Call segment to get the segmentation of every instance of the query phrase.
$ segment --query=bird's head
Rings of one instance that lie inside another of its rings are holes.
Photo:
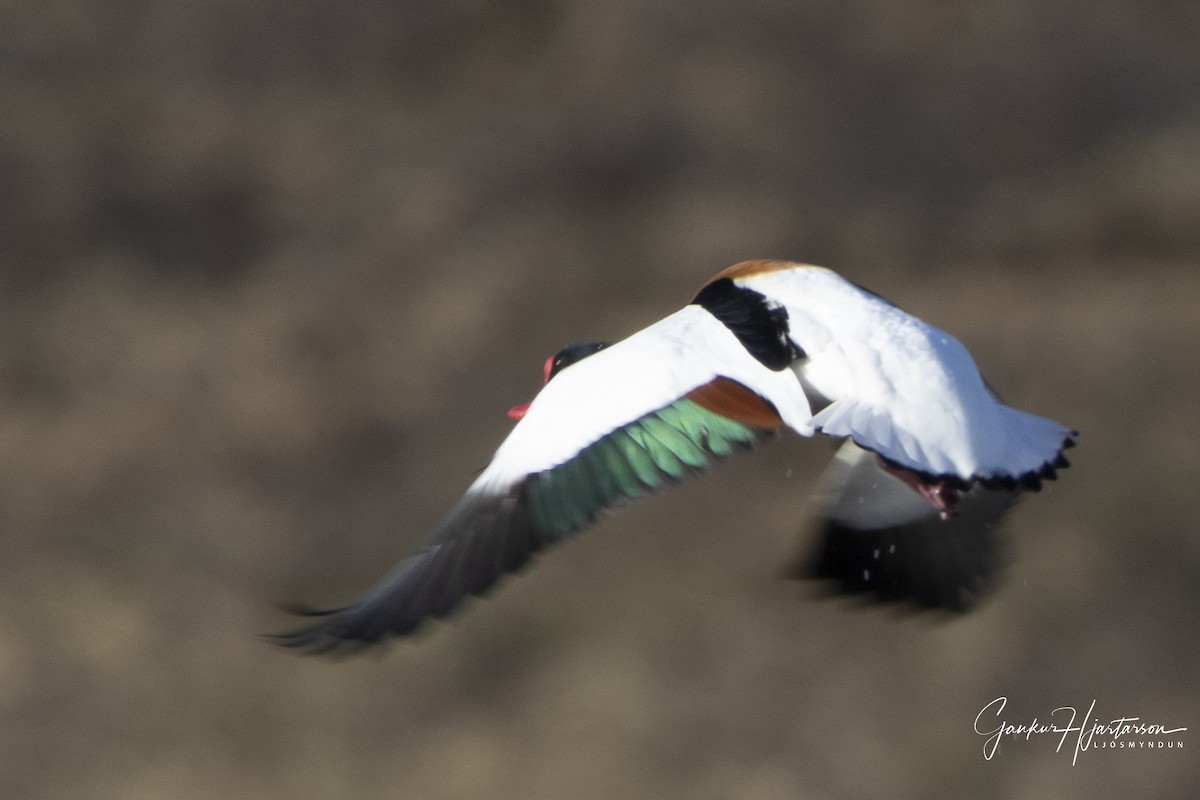
[[[551,379],[563,369],[609,346],[609,343],[597,342],[574,344],[563,348],[546,359],[543,369],[544,383],[549,383]],[[533,401],[512,407],[507,413],[512,420],[518,421],[524,417]]]

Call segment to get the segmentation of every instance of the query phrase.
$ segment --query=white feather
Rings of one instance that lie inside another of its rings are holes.
[[[823,268],[797,265],[736,278],[737,284],[759,292],[786,307],[791,338],[808,356],[794,367],[804,382],[832,402],[810,422],[827,435],[852,437],[856,442],[910,468],[936,474],[954,474],[964,479],[1016,477],[1053,463],[1071,431],[1057,423],[1004,406],[988,390],[966,348],[953,337]]]

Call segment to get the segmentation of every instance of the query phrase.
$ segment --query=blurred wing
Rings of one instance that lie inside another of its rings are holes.
[[[447,615],[465,596],[483,594],[504,574],[521,568],[536,552],[589,525],[606,509],[702,470],[713,459],[745,449],[784,423],[776,408],[779,402],[804,402],[800,386],[790,372],[771,372],[757,363],[725,328],[700,309],[685,310],[568,368],[547,384],[487,467],[437,529],[426,546],[408,558],[356,603],[334,610],[301,612],[315,619],[310,625],[272,637],[280,644],[317,653],[375,642],[389,635],[402,636],[415,630],[427,618]],[[742,382],[754,380],[770,400]]]
[[[817,548],[797,561],[790,577],[832,580],[836,591],[884,601],[908,601],[922,607],[967,611],[994,588],[1006,560],[1006,548],[998,526],[1018,500],[1019,492],[978,486],[963,494],[952,517],[943,521],[933,507],[903,482],[881,468],[876,455],[848,441],[839,450],[814,495],[819,514]]]

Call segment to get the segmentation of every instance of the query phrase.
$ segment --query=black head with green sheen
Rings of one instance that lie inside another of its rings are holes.
[[[608,347],[610,343],[598,342],[590,342],[568,345],[546,359],[544,366],[544,382],[547,383],[563,369]],[[510,409],[507,413],[510,418],[518,421],[523,418],[528,410],[530,403],[524,403]]]

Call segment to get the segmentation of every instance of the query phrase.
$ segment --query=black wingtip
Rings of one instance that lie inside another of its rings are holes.
[[[960,614],[971,611],[988,592],[982,572],[987,571],[977,567],[962,574],[947,570],[936,562],[943,557],[929,553],[929,543],[917,544],[897,530],[869,531],[854,530],[826,520],[820,533],[821,540],[815,556],[796,560],[790,572],[792,578],[822,581],[825,597],[845,596],[861,601],[863,606],[886,605],[910,611],[940,610]]]
[[[977,488],[961,499],[955,515],[943,520],[932,514],[912,522],[876,528],[858,528],[825,517],[818,522],[816,550],[806,549],[790,566],[788,577],[821,581],[829,596],[848,596],[864,601],[863,605],[883,605],[917,611],[942,611],[960,615],[974,610],[998,585],[1009,558],[1008,545],[998,526],[1019,497],[1019,491]]]
[[[342,639],[332,634],[333,627],[329,621],[346,608],[318,608],[302,602],[279,602],[275,604],[278,609],[289,615],[316,621],[286,631],[257,634],[261,641],[306,655],[316,655],[327,654],[347,646],[347,652],[353,649],[351,640]]]
[[[316,607],[304,602],[289,601],[275,603],[275,607],[284,613],[292,616],[307,617],[323,617],[335,614],[344,609],[338,608],[324,609]]]
[[[349,627],[345,619],[346,615],[353,613],[354,606],[323,609],[303,603],[289,602],[275,605],[289,615],[312,621],[284,631],[259,634],[258,638],[263,642],[305,655],[347,656],[360,651],[385,638],[382,634],[373,638]]]

